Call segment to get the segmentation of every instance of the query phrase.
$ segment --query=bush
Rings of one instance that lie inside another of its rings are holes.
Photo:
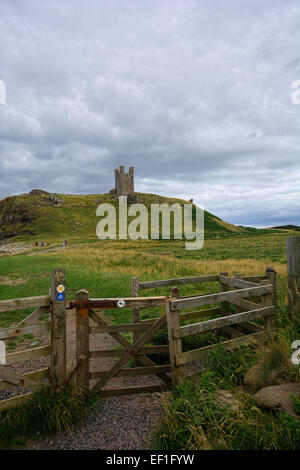
[[[73,426],[78,424],[82,421],[89,411],[95,407],[99,401],[97,397],[84,396],[77,391],[76,387],[72,384],[66,389],[58,393],[54,393],[50,388],[34,393],[29,403],[23,406],[0,413],[0,449],[6,449],[13,446],[23,444],[25,439],[45,435],[53,435],[69,429]]]

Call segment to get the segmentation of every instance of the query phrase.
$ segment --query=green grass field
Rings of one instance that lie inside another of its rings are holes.
[[[285,244],[286,234],[270,234],[257,237],[247,236],[237,238],[213,239],[206,240],[202,250],[195,252],[185,251],[183,241],[98,241],[94,243],[70,243],[68,248],[55,247],[34,249],[30,253],[0,257],[0,300],[46,294],[49,290],[52,269],[61,268],[66,269],[68,300],[74,299],[76,292],[82,288],[87,289],[92,297],[115,297],[130,296],[131,277],[138,276],[142,281],[149,280],[210,274],[226,271],[230,273],[240,272],[246,275],[263,274],[267,266],[273,265],[283,285],[286,275]],[[22,312],[1,314],[0,325],[7,326],[20,318]],[[198,286],[185,286],[182,290],[183,295],[197,291]],[[165,294],[167,290],[157,289],[148,294]],[[206,290],[212,286],[205,286]],[[286,295],[282,293],[284,301]]]
[[[226,271],[231,275],[237,272],[247,275],[263,274],[269,265],[277,271],[278,289],[278,309],[276,317],[277,332],[272,341],[271,350],[278,342],[285,344],[285,350],[289,351],[291,340],[299,339],[300,331],[299,324],[290,320],[287,315],[286,237],[294,232],[253,234],[206,239],[203,250],[197,252],[185,251],[183,241],[100,241],[83,243],[77,239],[69,241],[69,248],[54,244],[46,248],[33,248],[30,252],[0,258],[0,300],[5,299],[46,294],[49,290],[52,269],[63,268],[67,271],[67,300],[75,299],[77,290],[87,289],[92,297],[123,297],[130,296],[131,277],[138,276],[141,281],[210,274]],[[221,350],[210,364],[209,370],[201,379],[197,386],[186,384],[176,390],[165,404],[165,408],[160,425],[153,434],[153,445],[155,449],[300,449],[300,424],[283,413],[274,416],[267,412],[260,411],[255,407],[253,395],[241,388],[243,373],[266,352],[261,347],[255,352],[245,347],[228,356]],[[216,404],[214,393],[219,388],[230,390],[242,403],[239,413],[221,410]],[[217,284],[210,284],[182,286],[181,296],[198,292],[204,293],[220,290]],[[28,311],[2,313],[0,317],[0,328],[12,325],[26,316]],[[126,309],[108,310],[108,318],[115,323],[131,322],[132,311]],[[170,288],[142,291],[142,295],[164,295],[171,292]],[[142,318],[159,314],[159,309],[143,309]],[[191,342],[183,347],[199,347],[199,338],[194,338]],[[163,334],[156,339],[156,344],[166,341]],[[207,342],[216,342],[219,338],[207,337]]]

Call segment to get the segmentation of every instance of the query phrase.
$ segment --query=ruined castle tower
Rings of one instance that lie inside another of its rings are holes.
[[[124,166],[120,166],[119,169],[115,169],[115,189],[111,191],[116,194],[118,196],[124,195],[125,196],[129,196],[134,194],[134,167],[130,167],[128,173],[124,173]]]

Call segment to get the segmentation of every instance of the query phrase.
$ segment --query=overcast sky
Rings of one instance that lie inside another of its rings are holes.
[[[0,198],[41,188],[49,191],[80,194],[108,192],[114,185],[114,167],[135,165],[135,187],[137,192],[147,192],[190,199],[229,222],[246,225],[266,226],[291,223],[300,225],[300,106],[291,103],[292,82],[300,79],[300,0],[278,0],[80,0],[0,0],[0,79],[6,83],[6,105],[0,105]]]

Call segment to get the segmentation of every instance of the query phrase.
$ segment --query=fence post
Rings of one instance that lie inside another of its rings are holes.
[[[184,378],[184,373],[183,366],[178,366],[176,363],[176,356],[182,352],[182,342],[181,338],[177,339],[174,339],[173,334],[174,330],[180,327],[180,314],[178,310],[172,311],[170,309],[170,298],[166,298],[166,303],[167,325],[168,329],[169,349],[170,357],[171,371],[172,385],[175,386]]]
[[[228,312],[230,307],[230,303],[228,302],[221,302],[221,303],[224,313]],[[221,289],[222,292],[225,292],[229,290],[229,285],[225,284],[220,281]],[[220,276],[221,275],[228,277],[228,272],[220,272]]]
[[[264,307],[268,307],[273,305],[273,293],[271,292],[272,293],[262,294],[261,297],[261,301]],[[265,317],[264,320],[265,327],[268,331],[269,330],[273,328],[275,323],[274,318],[274,316],[269,316],[271,317]],[[271,281],[267,280],[263,280],[259,282],[262,285],[269,285]]]
[[[265,274],[273,286],[273,288],[272,301],[274,306],[277,307],[277,300],[276,281],[276,277],[277,273],[276,272],[272,267],[268,267]]]
[[[300,237],[297,236],[287,238],[287,259],[288,281],[288,309],[290,317],[295,319],[300,320]]]
[[[131,279],[131,296],[134,297],[139,297],[139,279],[138,277],[134,277],[132,278]],[[132,309],[133,317],[133,321],[134,323],[138,323],[140,320],[140,309],[135,307]],[[136,342],[140,336],[138,332],[133,332],[133,341]]]
[[[83,362],[77,372],[77,387],[85,392],[89,391],[89,321],[88,308],[83,304],[88,301],[88,291],[84,290],[80,290],[76,295],[76,336],[77,344],[76,355],[77,363],[83,359]]]
[[[51,298],[52,302],[51,315],[51,342],[50,365],[50,372],[51,382],[54,387],[58,387],[64,385],[66,381],[66,288],[65,269],[57,269],[52,272],[51,287]]]
[[[134,277],[132,278],[131,279],[131,296],[134,297],[139,297],[139,279],[138,277]],[[133,318],[132,316],[133,323],[137,323],[140,322],[140,309],[136,307],[132,307],[132,312]],[[133,335],[133,343],[134,343],[139,340],[140,334],[140,333],[134,330]],[[134,365],[138,366],[139,364],[140,366],[140,362],[136,356],[134,358]]]
[[[172,290],[172,298],[174,298],[179,299],[180,297],[180,289],[177,287],[173,287]]]

